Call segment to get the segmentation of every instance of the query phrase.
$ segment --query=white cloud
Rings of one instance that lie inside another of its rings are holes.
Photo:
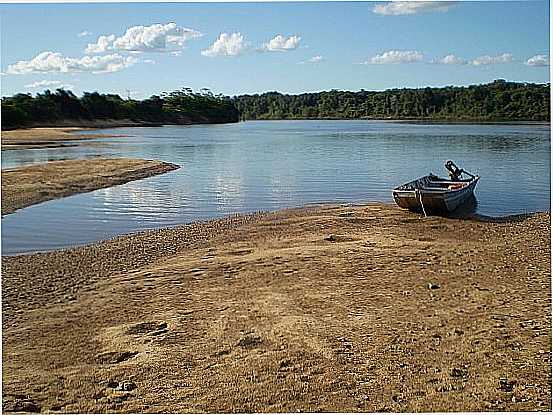
[[[151,59],[145,59],[141,61],[144,63],[149,64],[156,64],[156,61]]]
[[[277,51],[282,52],[297,49],[301,40],[301,37],[295,35],[287,38],[279,34],[272,39],[268,42],[263,45],[263,50],[268,51],[272,51],[270,52]]]
[[[448,10],[456,4],[456,1],[395,1],[384,4],[379,4],[373,7],[373,13],[384,15],[409,15],[416,14],[420,12],[437,11],[443,12]]]
[[[64,84],[63,82],[56,80],[44,80],[40,81],[37,81],[30,84],[28,84],[24,86],[25,88],[34,89],[52,87],[57,89],[58,88],[71,89],[75,86],[68,84]]]
[[[63,73],[78,72],[90,72],[94,73],[115,72],[131,66],[137,63],[137,59],[133,57],[125,57],[118,54],[113,54],[102,56],[93,56],[95,57],[86,56],[79,58],[64,57],[61,53],[48,51],[44,51],[28,61],[19,61],[14,64],[8,65],[6,72],[8,74],[21,74],[38,73],[59,72]]]
[[[452,54],[449,54],[439,59],[433,60],[432,63],[448,65],[463,65],[467,63],[466,61]]]
[[[169,53],[172,54],[170,55],[177,57],[182,55],[182,52],[180,51],[173,51]]]
[[[423,54],[418,51],[403,51],[391,50],[379,55],[372,57],[366,64],[391,64],[410,63],[419,62],[423,60]]]
[[[88,44],[86,50],[85,48],[85,53],[89,54],[106,52],[111,46],[111,45],[116,38],[116,35],[112,35],[106,36],[103,35],[98,38],[96,43],[92,44]]]
[[[236,56],[245,52],[249,46],[242,35],[238,32],[236,33],[221,33],[218,39],[207,49],[200,52],[204,56],[212,57],[221,56]]]
[[[529,66],[549,66],[550,62],[549,56],[545,55],[536,55],[526,60],[525,64]]]
[[[177,26],[174,22],[164,24],[156,24],[149,26],[136,26],[128,28],[123,36],[117,38],[114,34],[100,36],[95,43],[89,44],[85,51],[90,54],[111,51],[148,52],[162,52],[167,51],[169,47],[184,47],[186,42],[191,39],[202,37],[201,33],[195,30]]]
[[[78,37],[84,37],[92,35],[92,32],[85,30],[77,34]]]
[[[478,57],[469,62],[471,65],[478,66],[496,64],[508,63],[513,61],[512,54],[508,53],[505,53],[495,56],[486,55]]]
[[[48,86],[58,86],[62,85],[62,82],[53,80],[54,81],[43,80],[41,81],[37,81],[30,84],[25,85],[24,87],[27,88],[38,88]]]
[[[324,59],[321,55],[317,55],[307,59],[309,60],[299,62],[300,64],[313,63],[319,63],[325,60]]]

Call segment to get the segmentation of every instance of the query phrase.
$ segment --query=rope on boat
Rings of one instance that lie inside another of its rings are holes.
[[[419,202],[422,208],[423,213],[426,218],[427,216],[424,206],[422,198],[422,195],[419,189],[415,189],[415,195]]]

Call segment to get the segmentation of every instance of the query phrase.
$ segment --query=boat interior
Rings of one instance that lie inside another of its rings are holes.
[[[430,175],[420,178],[405,184],[396,188],[395,190],[412,191],[417,189],[422,190],[457,190],[467,186],[472,179],[461,180],[459,181],[454,181],[446,179],[430,174]]]

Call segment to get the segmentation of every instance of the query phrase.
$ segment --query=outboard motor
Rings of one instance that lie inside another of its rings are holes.
[[[449,160],[445,163],[445,167],[448,172],[451,181],[460,181],[463,173],[467,173],[462,169],[461,169],[457,166],[456,166],[454,162],[450,160]]]

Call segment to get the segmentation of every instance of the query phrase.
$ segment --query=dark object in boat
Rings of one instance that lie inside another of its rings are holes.
[[[427,176],[422,177],[400,186],[396,187],[393,191],[394,200],[398,206],[415,211],[422,211],[425,215],[430,212],[435,213],[447,213],[452,212],[462,205],[473,196],[474,189],[480,177],[467,172],[459,168],[451,161],[446,161],[445,168],[449,171],[450,179],[443,179],[431,173]],[[464,175],[469,177],[465,179],[461,178]]]

